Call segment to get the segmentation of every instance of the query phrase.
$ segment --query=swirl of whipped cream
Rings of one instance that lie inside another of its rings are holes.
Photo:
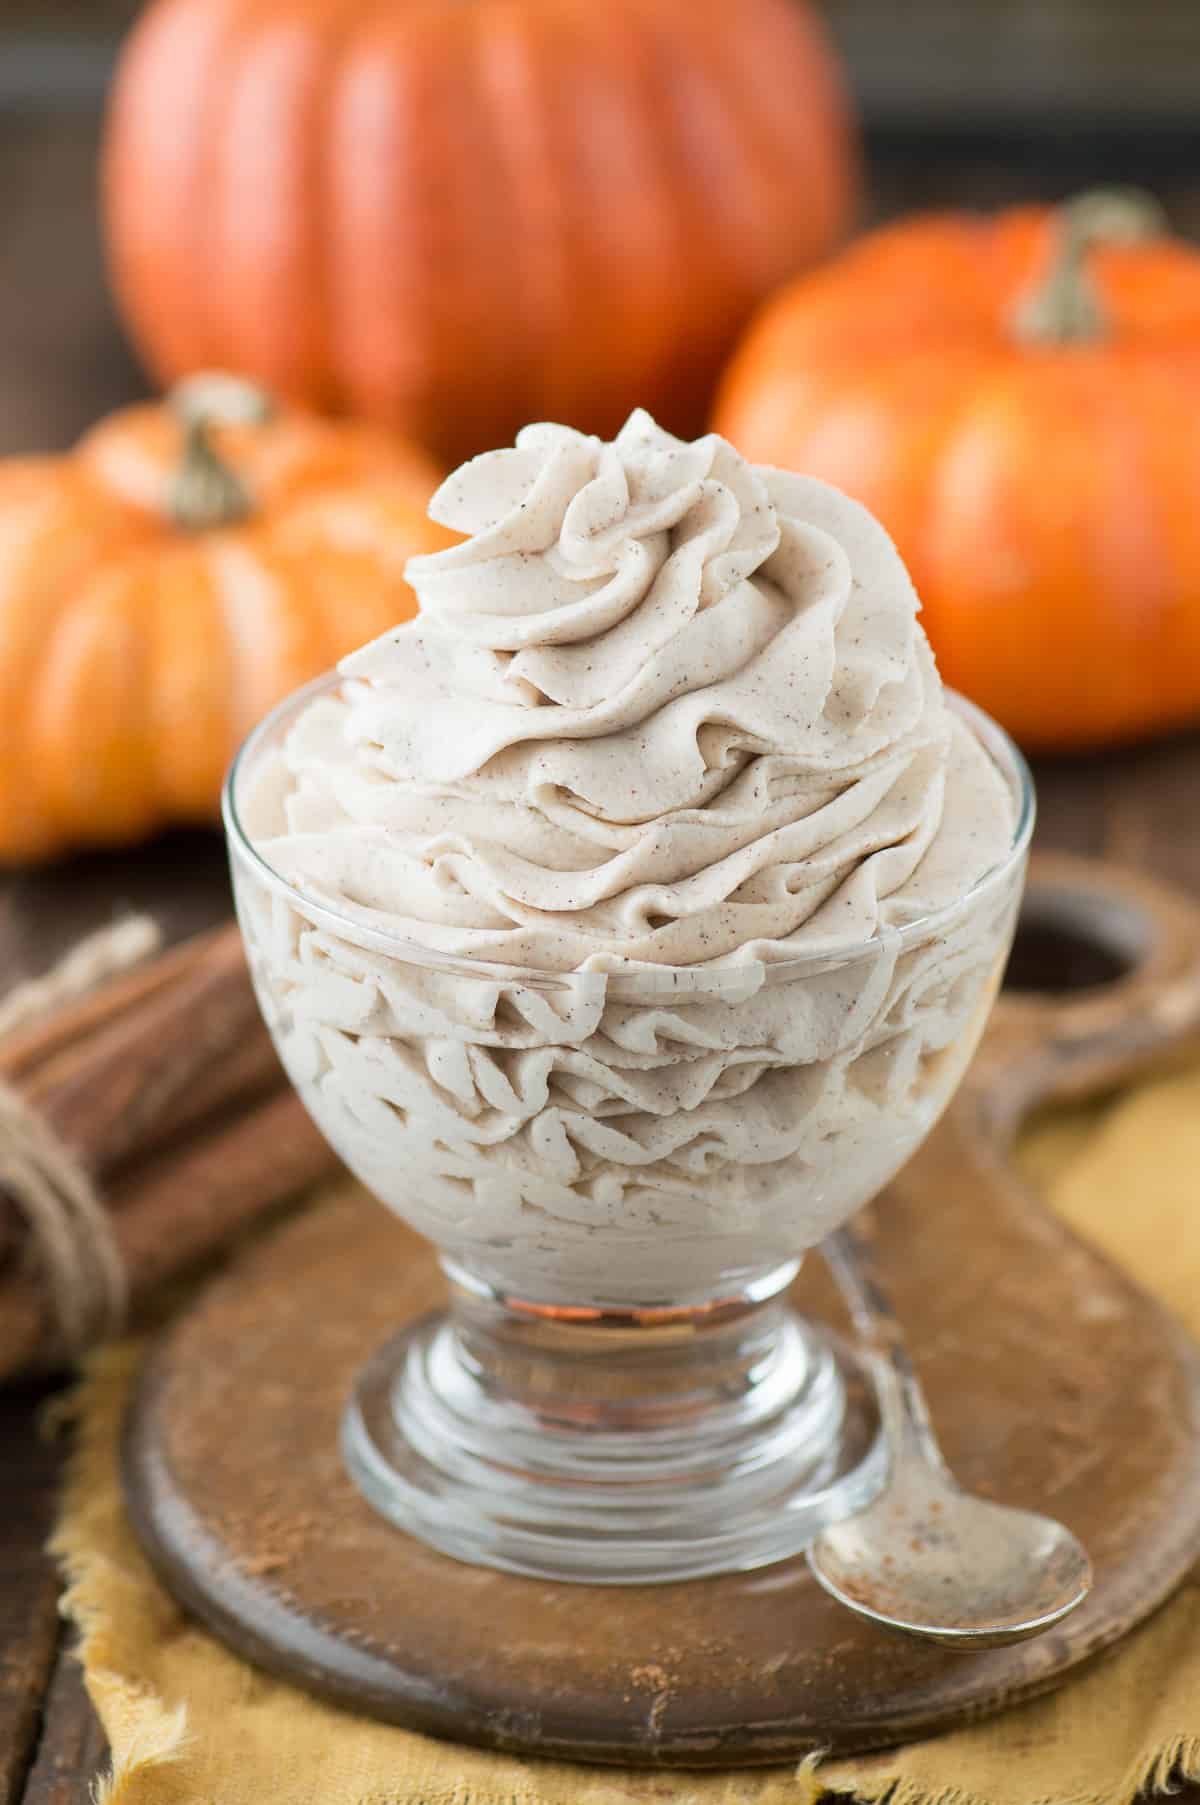
[[[776,959],[861,941],[954,900],[1007,853],[1012,805],[992,763],[946,706],[908,575],[888,536],[866,511],[821,481],[750,465],[715,434],[684,444],[636,412],[611,444],[554,424],[526,428],[514,447],[475,458],[447,480],[430,505],[433,518],[467,536],[458,545],[408,563],[422,613],[344,661],[342,690],[307,709],[290,736],[258,843],[283,874],[346,913],[444,953],[551,971]]]

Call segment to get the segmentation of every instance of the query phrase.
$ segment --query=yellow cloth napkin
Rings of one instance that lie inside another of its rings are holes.
[[[107,1805],[808,1805],[827,1789],[893,1805],[1126,1805],[1140,1789],[1163,1789],[1180,1776],[1200,1778],[1200,1573],[1111,1655],[1052,1696],[960,1730],[875,1756],[773,1769],[704,1774],[588,1769],[494,1755],[356,1719],[250,1669],[187,1621],[150,1574],[123,1515],[117,1478],[116,1437],[138,1350],[127,1347],[100,1357],[79,1392],[80,1433],[55,1546],[70,1579],[65,1608],[79,1627],[87,1686],[112,1745],[112,1773],[99,1798]],[[1059,1114],[1027,1131],[1022,1151],[1024,1166],[1070,1223],[1120,1261],[1200,1334],[1200,1071],[1198,1067],[1146,1083],[1113,1104]]]

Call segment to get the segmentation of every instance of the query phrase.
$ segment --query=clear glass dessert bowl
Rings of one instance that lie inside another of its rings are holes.
[[[751,1568],[797,1553],[826,1525],[862,1506],[882,1481],[885,1458],[851,1353],[792,1307],[787,1293],[803,1255],[885,1186],[925,1138],[952,1096],[985,1026],[1011,943],[1035,809],[1029,771],[1003,732],[967,702],[951,702],[1009,787],[1016,825],[1005,857],[949,906],[859,944],[775,961],[552,974],[447,958],[292,883],[257,850],[245,803],[303,709],[340,680],[334,675],[288,698],[247,740],[226,783],[225,812],[238,912],[259,1002],[291,1081],[341,1159],[369,1190],[438,1249],[449,1292],[446,1311],[401,1327],[362,1372],[344,1419],[344,1458],[371,1502],[406,1531],[463,1560],[559,1580],[641,1584]]]

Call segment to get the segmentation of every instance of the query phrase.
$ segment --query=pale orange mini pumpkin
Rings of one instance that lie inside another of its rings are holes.
[[[416,609],[401,572],[409,554],[437,548],[452,539],[423,512],[440,474],[423,453],[373,430],[291,413],[270,416],[257,392],[219,378],[190,383],[167,405],[132,406],[99,425],[68,456],[15,459],[0,465],[0,861],[44,859],[71,847],[131,842],[168,823],[212,820],[224,771],[241,736],[277,700]]]
[[[891,531],[923,597],[925,623],[944,674],[1034,748],[1086,747],[1200,720],[1200,252],[1167,234],[1148,197],[1088,195],[1063,209],[1019,208],[990,219],[948,214],[904,221],[866,237],[826,269],[785,288],[752,325],[725,378],[713,423],[749,457],[821,475],[865,501]]]
[[[782,279],[826,252],[845,228],[855,192],[855,160],[843,85],[819,19],[804,0],[230,0],[152,0],[120,58],[104,148],[104,212],[111,276],[132,335],[151,368],[166,381],[203,366],[236,369],[304,403],[380,420],[453,460],[509,441],[528,420],[552,419],[608,435],[640,404],[683,433],[701,427],[721,364],[752,307]]]

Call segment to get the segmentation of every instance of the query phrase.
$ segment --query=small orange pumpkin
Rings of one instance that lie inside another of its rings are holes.
[[[843,83],[819,16],[801,0],[223,0],[151,0],[125,46],[114,83],[103,157],[105,234],[113,283],[132,334],[152,370],[167,381],[208,366],[235,369],[298,401],[383,422],[454,460],[508,441],[529,420],[552,419],[608,435],[637,404],[683,433],[702,426],[722,364],[751,310],[777,283],[827,252],[848,224],[858,174]]]
[[[177,391],[170,404],[132,406],[99,425],[66,457],[22,458],[0,465],[0,861],[41,859],[74,846],[131,842],[166,824],[213,819],[225,766],[243,734],[275,701],[416,609],[402,572],[407,556],[451,540],[423,512],[440,474],[423,453],[371,429],[287,413],[271,417],[260,393],[224,378],[204,378]]]
[[[1033,748],[1083,747],[1178,726],[1200,717],[1200,252],[1166,236],[1149,197],[1089,195],[1059,210],[1021,208],[988,220],[948,214],[903,222],[867,236],[830,266],[783,289],[750,328],[720,388],[714,424],[748,457],[821,475],[864,501],[888,527],[913,574],[942,672]]]

